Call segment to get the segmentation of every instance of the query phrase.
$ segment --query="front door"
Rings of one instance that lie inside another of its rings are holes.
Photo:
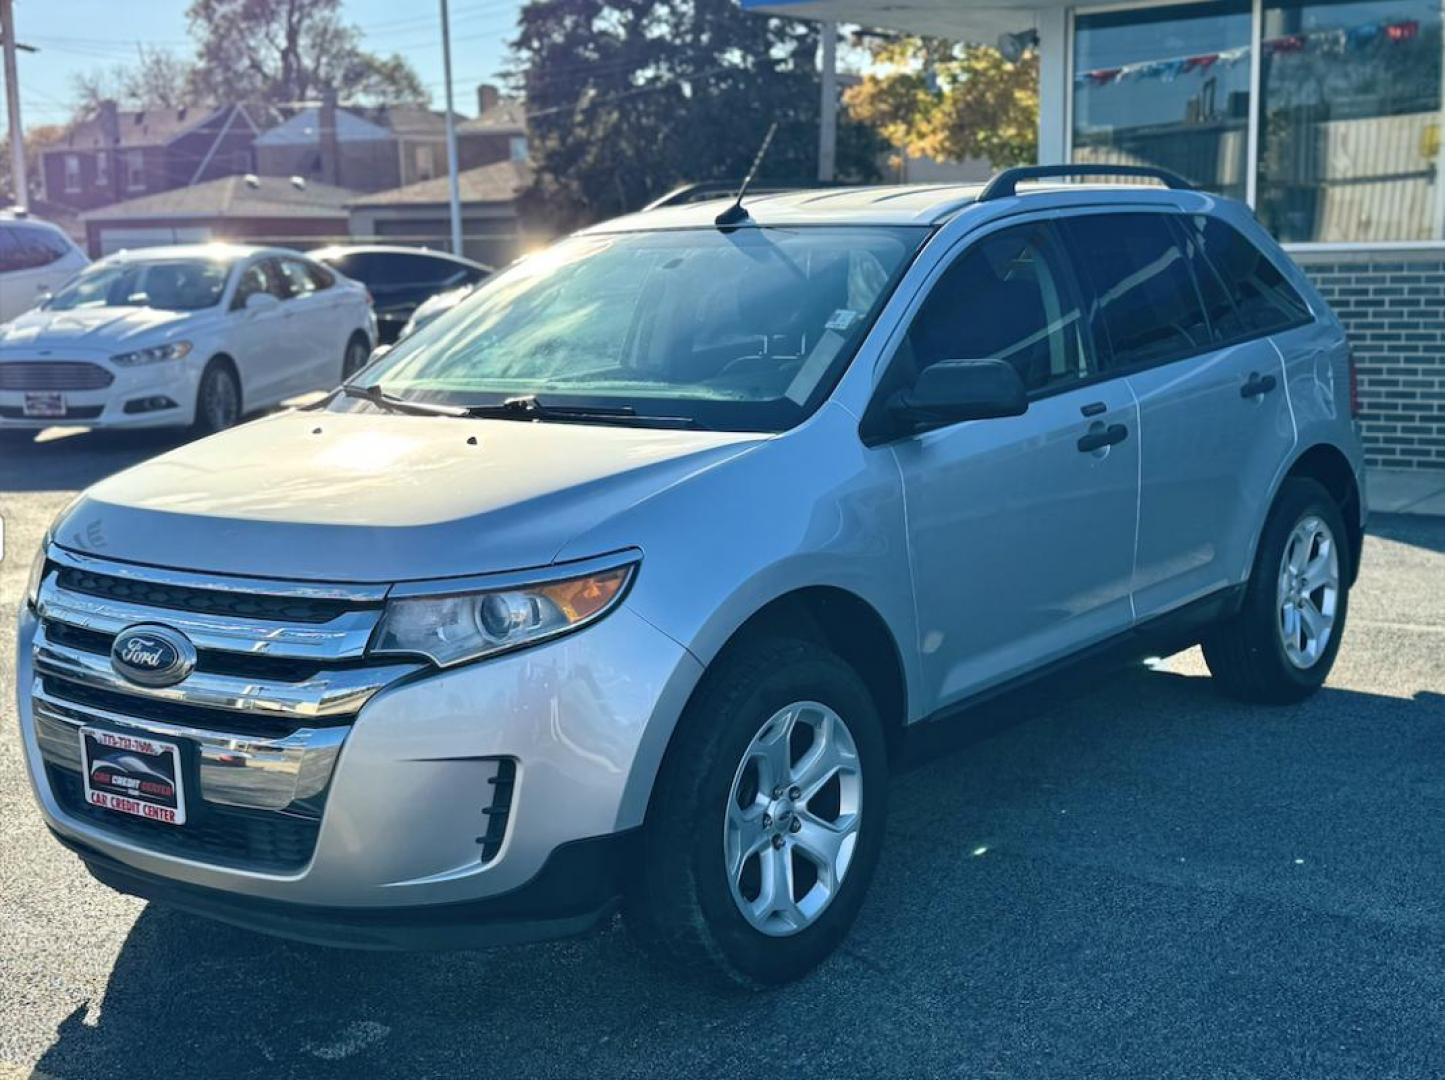
[[[242,270],[230,307],[229,317],[232,323],[227,336],[242,379],[243,403],[247,411],[274,404],[286,395],[288,382],[306,350],[292,330],[286,298],[289,294],[273,258],[261,258],[252,262]],[[248,297],[259,293],[273,297],[276,303],[260,308],[247,307]]]
[[[974,241],[937,277],[893,360],[885,387],[905,385],[926,365],[949,359],[1002,359],[1016,365],[1030,393],[1030,408],[1021,416],[960,423],[892,444],[905,491],[919,628],[919,648],[932,709],[941,708],[1128,628],[1138,489],[1139,445],[1134,401],[1125,382],[1098,380],[1072,274],[1050,224],[1036,222],[1002,228]]]

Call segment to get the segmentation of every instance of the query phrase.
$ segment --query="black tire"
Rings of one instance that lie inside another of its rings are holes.
[[[731,647],[708,672],[681,719],[661,769],[641,838],[638,870],[625,901],[626,921],[646,950],[684,973],[712,982],[756,988],[784,983],[802,977],[835,950],[853,923],[873,875],[883,837],[888,789],[888,760],[882,724],[870,693],[856,673],[837,656],[814,642],[787,638],[759,638]],[[746,750],[771,717],[790,704],[806,701],[824,704],[842,718],[858,753],[861,800],[856,846],[832,897],[809,925],[786,936],[771,936],[747,922],[734,899],[724,859],[723,836],[727,805]]]
[[[241,388],[234,372],[228,363],[220,359],[212,359],[206,367],[198,387],[195,414],[192,430],[196,436],[210,435],[235,425],[240,420],[242,413]]]
[[[1202,642],[1205,660],[1219,688],[1230,696],[1246,702],[1266,704],[1292,704],[1306,699],[1321,687],[1333,666],[1345,628],[1352,555],[1340,509],[1325,487],[1310,479],[1286,479],[1264,526],[1241,610],[1236,616],[1212,629]],[[1279,584],[1285,549],[1296,527],[1313,516],[1326,525],[1338,552],[1339,584],[1333,624],[1325,646],[1313,663],[1304,668],[1289,660],[1280,626]]]
[[[352,335],[348,342],[343,356],[341,378],[343,382],[348,380],[366,365],[370,358],[371,352],[370,344],[365,336],[359,332]]]

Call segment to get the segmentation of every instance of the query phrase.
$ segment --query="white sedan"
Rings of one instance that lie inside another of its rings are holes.
[[[34,310],[0,328],[0,430],[65,425],[96,427],[193,426],[203,434],[236,424],[244,412],[265,408],[307,391],[330,388],[365,364],[376,338],[376,325],[366,288],[303,256],[285,249],[221,245],[190,245],[121,252],[90,265]]]

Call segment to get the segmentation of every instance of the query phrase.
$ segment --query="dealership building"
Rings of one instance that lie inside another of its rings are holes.
[[[853,0],[743,0],[751,11],[990,44],[1005,36],[1037,47],[1040,59],[1039,161],[1156,165],[1175,170],[1201,187],[1245,200],[1313,279],[1347,325],[1358,361],[1365,437],[1372,466],[1403,469],[1445,469],[1445,141],[1442,137],[1442,86],[1445,82],[1441,0],[1237,0],[1125,2],[1098,5],[960,0],[892,0],[884,6]]]

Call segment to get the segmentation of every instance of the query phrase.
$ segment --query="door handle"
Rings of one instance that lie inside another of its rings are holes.
[[[1108,407],[1105,402],[1100,401],[1087,404],[1081,407],[1081,412],[1084,417],[1092,417],[1102,414],[1107,411]]]
[[[1241,397],[1245,399],[1258,398],[1274,390],[1278,384],[1274,375],[1266,375],[1262,376],[1257,372],[1252,372],[1240,391]]]
[[[1080,452],[1094,452],[1125,441],[1128,436],[1128,428],[1121,424],[1113,424],[1106,427],[1100,423],[1096,423],[1090,431],[1078,439],[1077,446]]]

